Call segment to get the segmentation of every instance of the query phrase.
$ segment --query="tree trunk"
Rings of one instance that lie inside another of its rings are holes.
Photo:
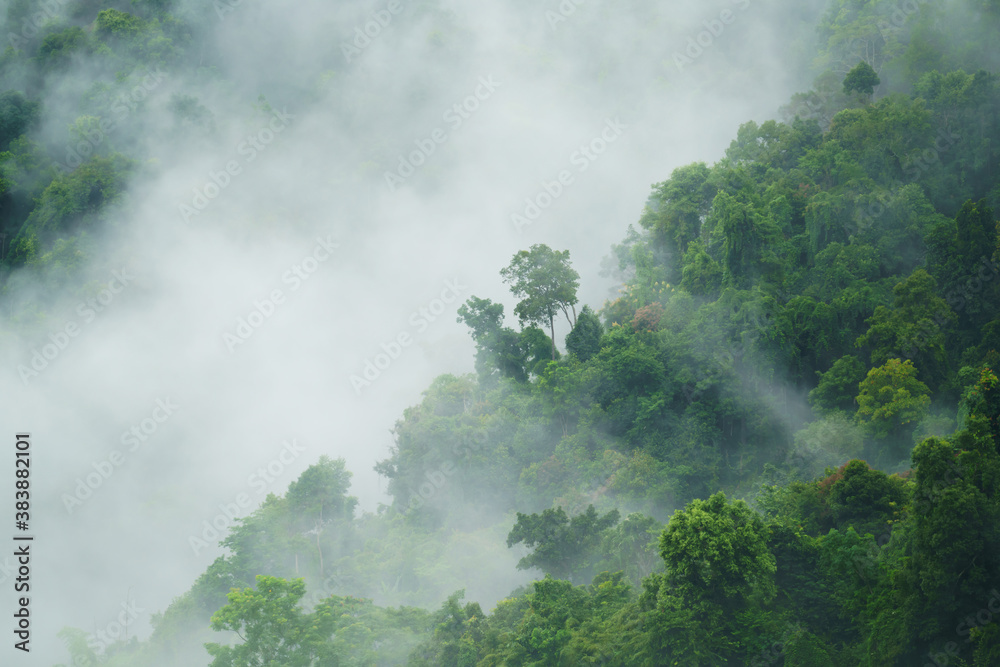
[[[321,576],[325,576],[322,549],[320,543],[320,534],[321,533],[317,532],[317,546],[319,557],[320,572]]]
[[[554,335],[554,319],[553,314],[550,310],[550,328],[552,348],[552,360],[555,361],[556,359],[556,351]]]
[[[319,561],[320,569],[321,576],[325,576],[324,571],[323,556],[320,541],[321,528],[323,524],[323,509],[321,504],[320,507],[320,516],[319,523],[317,526],[317,548],[319,557]]]

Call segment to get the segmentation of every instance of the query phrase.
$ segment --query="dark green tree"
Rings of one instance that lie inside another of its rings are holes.
[[[0,95],[0,151],[6,151],[11,141],[29,130],[39,117],[40,111],[40,102],[28,99],[21,91],[9,90]]]
[[[598,551],[605,532],[619,522],[620,514],[616,509],[601,516],[591,504],[584,513],[570,518],[561,507],[545,510],[540,514],[527,515],[517,512],[517,521],[507,537],[507,547],[522,543],[534,551],[519,561],[517,569],[528,569],[536,567],[557,578],[576,581],[593,577],[591,570],[599,557]]]
[[[843,85],[843,89],[845,93],[849,93],[856,92],[869,97],[873,95],[875,87],[881,83],[880,79],[878,75],[868,62],[863,60],[849,71],[844,80]]]
[[[585,363],[600,351],[601,338],[603,334],[603,328],[599,318],[587,304],[580,312],[575,325],[567,336],[565,341],[567,350]]]
[[[866,370],[864,366],[856,356],[847,355],[834,362],[830,369],[822,373],[816,371],[820,379],[816,388],[809,392],[808,399],[814,410],[823,414],[838,410],[852,413],[856,410],[855,397],[857,396],[859,383],[865,378]]]

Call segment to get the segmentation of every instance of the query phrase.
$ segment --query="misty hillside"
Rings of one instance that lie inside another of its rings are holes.
[[[206,667],[613,665],[845,667],[1000,665],[1000,14],[998,0],[710,0],[706,2],[323,0],[4,0],[0,84],[0,414],[12,447],[5,474],[14,541],[0,561],[1,607],[16,620],[0,665]]]

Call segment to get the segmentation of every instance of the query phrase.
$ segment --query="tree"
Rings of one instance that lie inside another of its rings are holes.
[[[878,75],[868,62],[862,61],[849,71],[844,80],[843,85],[843,89],[845,93],[857,92],[868,97],[872,96],[874,92],[874,88],[881,83],[880,79]]]
[[[723,611],[733,612],[743,608],[754,591],[759,591],[769,598],[774,591],[770,578],[776,570],[774,557],[768,550],[763,520],[742,499],[730,503],[721,491],[706,500],[695,500],[674,514],[660,538],[660,553],[667,566],[668,580],[681,598],[694,605],[708,603],[719,606]]]
[[[672,283],[680,279],[681,263],[677,261],[686,251],[689,243],[698,237],[701,227],[701,221],[710,209],[717,189],[710,181],[710,170],[703,162],[675,168],[668,181],[655,184],[639,223],[654,234],[658,244],[668,252],[667,266],[671,272],[667,279]]]
[[[603,329],[599,318],[591,309],[588,304],[581,311],[575,325],[566,338],[565,342],[567,350],[585,363],[600,351],[600,346]]]
[[[855,418],[876,438],[889,438],[894,435],[899,435],[904,426],[912,424],[909,431],[915,428],[917,422],[927,413],[930,403],[929,390],[925,384],[917,379],[917,370],[910,360],[902,361],[898,358],[889,360],[881,366],[871,369],[859,386],[860,392],[856,399],[859,407]]]
[[[537,372],[541,361],[547,361],[552,343],[542,330],[535,327],[527,327],[519,333],[503,325],[503,304],[494,304],[488,299],[481,299],[473,296],[458,309],[458,322],[464,322],[471,330],[471,334],[477,345],[476,368],[482,383],[487,386],[496,380],[495,374],[521,382],[527,382],[529,372]]]
[[[40,105],[37,101],[29,100],[20,91],[8,90],[0,95],[0,151],[5,151],[11,142],[30,128],[38,119],[40,115]]]
[[[517,512],[517,521],[507,537],[507,547],[522,543],[535,551],[519,561],[518,570],[536,567],[557,578],[574,580],[588,578],[586,574],[596,557],[605,531],[618,523],[621,514],[614,509],[601,517],[591,504],[585,512],[570,519],[562,507],[546,510],[539,514],[527,515]]]
[[[846,524],[853,525],[860,534],[884,532],[885,525],[901,511],[906,499],[906,493],[903,480],[896,476],[891,477],[881,471],[872,469],[863,461],[854,459],[848,462],[842,469],[842,477],[831,486],[829,497],[829,504],[839,529]]]
[[[664,526],[654,518],[640,513],[631,513],[621,523],[607,531],[602,544],[603,559],[600,565],[600,569],[611,572],[622,572],[637,587],[641,586],[642,579],[654,571],[660,562],[657,551],[659,536]]]
[[[549,324],[552,341],[551,347],[552,359],[556,359],[554,328],[554,317],[557,310],[562,310],[571,327],[576,325],[576,316],[577,290],[579,286],[579,275],[569,264],[569,251],[554,251],[545,244],[534,244],[529,251],[521,251],[514,256],[509,265],[500,272],[504,282],[508,284],[514,296],[522,299],[514,309],[521,324]],[[572,319],[568,309],[572,309]]]
[[[325,576],[323,551],[320,539],[326,524],[331,523],[339,524],[335,530],[342,538],[348,533],[342,529],[351,522],[358,501],[355,497],[347,495],[352,474],[347,470],[344,458],[333,460],[323,454],[318,462],[303,472],[299,479],[290,484],[286,496],[289,512],[300,531],[315,532],[315,543],[319,566],[320,575]]]
[[[714,198],[711,218],[706,224],[712,225],[712,236],[721,243],[721,267],[723,271],[723,285],[743,289],[748,288],[758,279],[764,277],[774,279],[780,270],[780,262],[776,255],[776,247],[779,243],[780,233],[775,224],[757,209],[754,199],[754,194],[745,188],[734,195],[722,192]]]
[[[298,604],[305,592],[304,579],[287,580],[259,574],[256,578],[257,588],[234,589],[228,594],[229,603],[212,615],[211,626],[216,631],[234,631],[244,642],[234,648],[214,643],[204,645],[213,658],[211,667],[240,667],[281,665],[285,667],[309,667],[324,654],[323,645],[333,632],[335,623],[327,605],[321,603],[312,614],[305,614]]]
[[[866,374],[864,367],[857,357],[849,355],[841,358],[834,362],[830,369],[824,373],[817,372],[820,378],[818,385],[808,394],[808,400],[815,411],[821,414],[828,414],[838,410],[850,412],[855,410],[855,398],[859,383],[865,378]]]
[[[871,364],[879,365],[894,357],[913,359],[921,370],[922,377],[934,386],[946,377],[948,361],[945,348],[946,342],[946,332],[956,320],[956,316],[946,301],[937,295],[937,282],[922,267],[894,286],[892,307],[879,306],[868,320],[870,327],[855,343],[859,346],[869,346],[871,350]]]
[[[970,200],[964,203],[956,218],[956,244],[967,269],[972,266],[984,257],[989,258],[996,248],[997,236],[997,228],[993,213],[985,199],[975,203]]]
[[[774,596],[776,564],[767,544],[767,533],[762,518],[741,500],[730,503],[720,491],[706,500],[695,500],[674,514],[660,538],[660,553],[666,565],[666,573],[649,577],[647,587],[657,585],[655,610],[649,617],[652,649],[658,654],[665,655],[667,660],[650,664],[718,665],[727,664],[748,664],[736,658],[748,648],[739,636],[744,632],[741,621],[752,604],[766,603]],[[703,630],[711,626],[712,631],[707,637]]]
[[[861,455],[864,447],[863,431],[850,417],[846,412],[834,412],[821,419],[811,423],[795,434],[793,450],[789,456],[789,462],[809,475],[820,475],[826,467],[842,465],[846,461]],[[858,382],[854,384],[856,390]]]
[[[716,296],[721,287],[723,272],[718,263],[707,252],[700,240],[695,239],[688,246],[683,258],[683,265],[681,287],[694,296]]]

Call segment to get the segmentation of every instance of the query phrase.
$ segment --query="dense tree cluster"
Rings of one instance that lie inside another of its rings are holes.
[[[539,244],[517,253],[499,275],[517,300],[515,329],[495,300],[473,296],[457,311],[477,347],[474,375],[438,377],[396,425],[394,448],[375,469],[387,479],[392,505],[358,516],[344,461],[321,458],[281,495],[273,495],[221,538],[226,552],[154,622],[153,637],[93,650],[79,630],[62,632],[75,664],[150,665],[212,660],[214,665],[766,665],[991,665],[1000,662],[1000,626],[992,610],[1000,596],[1000,246],[1000,77],[993,44],[1000,16],[997,2],[905,3],[833,0],[819,27],[821,75],[813,90],[793,97],[784,121],[746,122],[718,163],[681,166],[654,187],[636,226],[612,251],[611,272],[624,277],[617,299],[577,308],[580,279],[567,252]],[[94,132],[111,108],[142,116],[130,92],[160,69],[198,68],[207,56],[192,47],[202,16],[163,0],[78,3],[29,37],[14,36],[0,59],[0,97],[0,281],[27,275],[52,288],[72,283],[149,158],[123,136]],[[36,131],[50,75],[70,69],[85,57],[103,74],[68,121],[68,136],[54,144]],[[501,600],[489,615],[460,592],[484,576],[480,554],[505,549],[538,579]],[[213,116],[196,98],[178,94],[168,104],[176,127],[212,134]],[[5,25],[17,27],[31,14],[31,2],[10,1]],[[571,331],[559,342],[554,324],[562,314]]]

